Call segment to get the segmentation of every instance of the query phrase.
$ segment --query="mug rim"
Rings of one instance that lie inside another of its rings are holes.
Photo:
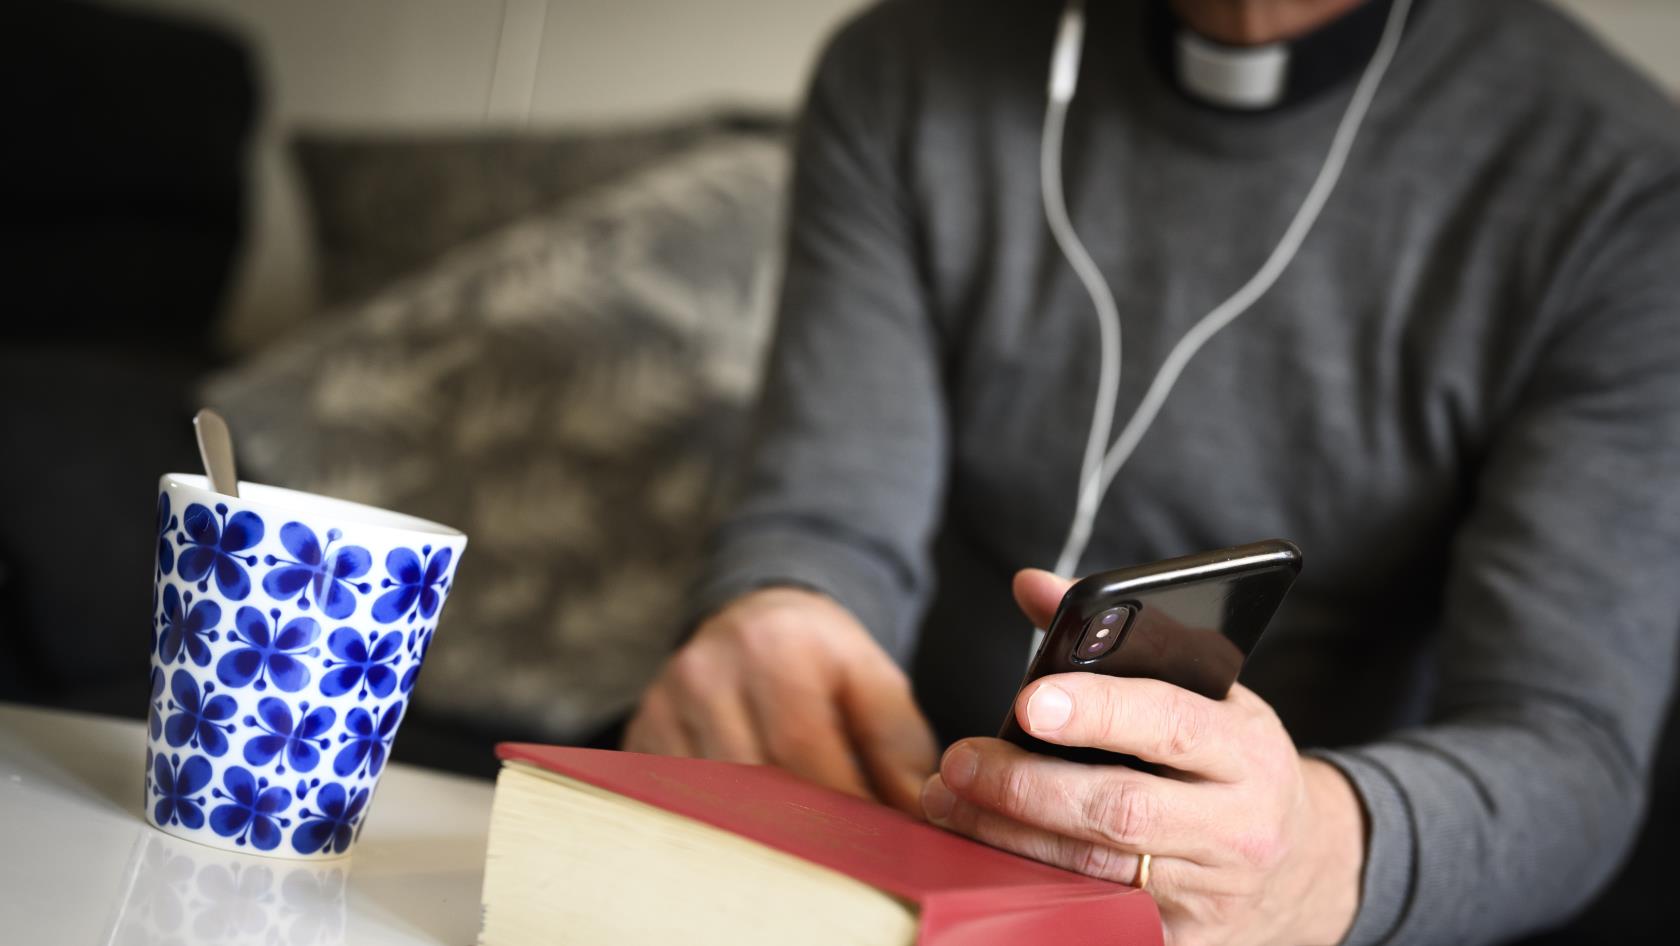
[[[466,535],[458,529],[414,516],[347,500],[270,485],[239,480],[240,495],[236,497],[212,491],[204,474],[171,473],[163,474],[159,483],[160,493],[173,487],[200,494],[205,498],[226,503],[237,503],[255,510],[290,515],[322,515],[335,518],[335,524],[391,532],[418,533],[465,541]]]

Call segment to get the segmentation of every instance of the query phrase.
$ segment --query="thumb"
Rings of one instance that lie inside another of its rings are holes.
[[[1052,620],[1062,598],[1075,581],[1040,569],[1024,569],[1016,573],[1013,580],[1013,593],[1018,606],[1036,628],[1047,628]]]
[[[886,672],[851,673],[841,696],[854,748],[878,798],[896,808],[920,818],[921,812],[920,796],[924,781],[936,769],[938,754],[933,730],[914,702],[907,679],[893,666]]]

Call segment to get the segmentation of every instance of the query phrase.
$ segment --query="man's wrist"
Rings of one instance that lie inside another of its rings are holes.
[[[1344,940],[1351,929],[1359,908],[1368,821],[1355,786],[1335,766],[1316,758],[1303,758],[1301,764],[1309,812],[1306,828],[1310,838],[1304,849],[1308,879],[1301,907],[1302,919],[1300,943],[1335,946]]]

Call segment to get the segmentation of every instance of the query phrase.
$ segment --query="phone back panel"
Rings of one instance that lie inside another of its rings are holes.
[[[1074,585],[1065,596],[1021,685],[1050,674],[1085,672],[1163,680],[1213,699],[1223,699],[1300,570],[1300,552],[1291,543],[1275,540],[1092,575]],[[1018,725],[1011,706],[999,736],[1032,751],[1080,761],[1140,765],[1134,758],[1098,750],[1066,748],[1029,737]],[[1096,660],[1081,659],[1080,651],[1090,645],[1099,617],[1118,608],[1128,609],[1116,644]]]

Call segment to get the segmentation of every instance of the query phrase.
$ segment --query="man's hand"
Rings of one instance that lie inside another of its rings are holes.
[[[693,638],[667,662],[627,728],[624,747],[636,751],[777,765],[816,782],[860,796],[876,798],[918,815],[921,785],[934,768],[937,752],[931,729],[913,701],[906,676],[851,613],[825,595],[792,588],[772,588],[745,594],[702,624]]]
[[[1025,731],[1047,742],[1127,753],[1168,768],[1168,775],[1153,775],[1122,766],[1082,765],[1027,752],[997,739],[968,739],[952,746],[924,788],[923,805],[929,820],[1001,848],[1084,873],[1124,883],[1135,882],[1142,853],[1153,855],[1148,888],[1161,908],[1169,944],[1333,944],[1343,939],[1357,910],[1365,831],[1363,811],[1350,783],[1330,765],[1301,757],[1270,706],[1240,684],[1221,702],[1157,681],[1072,673],[1042,678],[1020,693],[1014,708]],[[1016,599],[1037,626],[1046,626],[1069,582],[1043,572],[1027,571],[1016,576]]]

